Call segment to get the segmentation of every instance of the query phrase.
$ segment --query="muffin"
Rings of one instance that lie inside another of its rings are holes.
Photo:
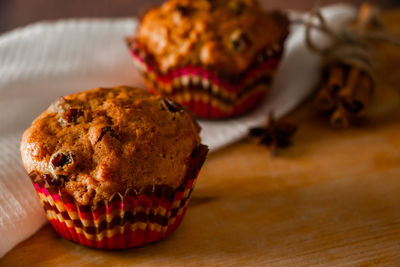
[[[149,10],[143,17],[135,37],[127,37],[127,43],[134,60],[135,64],[141,73],[150,92],[166,96],[188,107],[200,118],[213,119],[220,119],[240,115],[256,107],[264,98],[270,86],[271,80],[278,66],[282,54],[284,42],[288,34],[288,18],[279,12],[265,12],[255,0],[171,0],[164,3],[161,7]]]
[[[179,104],[160,96],[153,96],[143,90],[126,87],[99,88],[59,98],[45,111],[41,114],[23,134],[20,147],[23,164],[32,181],[51,224],[62,237],[80,244],[97,248],[118,249],[138,246],[156,241],[166,237],[177,228],[184,216],[197,175],[205,159],[208,149],[202,144],[198,134],[200,129],[191,113]]]

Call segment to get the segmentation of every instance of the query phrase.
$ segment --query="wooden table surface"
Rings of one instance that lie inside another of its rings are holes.
[[[378,60],[383,69],[379,72],[380,78],[374,101],[368,111],[369,118],[356,127],[346,130],[334,130],[330,128],[325,118],[316,112],[310,101],[290,115],[286,120],[298,123],[300,128],[294,139],[294,146],[280,152],[277,157],[271,158],[265,147],[260,147],[248,139],[210,155],[201,173],[186,216],[179,229],[164,241],[140,248],[122,251],[104,251],[89,249],[62,239],[47,225],[32,237],[20,244],[0,260],[0,266],[36,266],[51,265],[88,266],[93,264],[114,265],[144,264],[149,265],[169,264],[186,266],[199,265],[310,265],[320,264],[370,266],[375,265],[400,265],[400,49],[386,45],[379,45]],[[400,10],[385,13],[384,18],[390,30],[400,32]]]

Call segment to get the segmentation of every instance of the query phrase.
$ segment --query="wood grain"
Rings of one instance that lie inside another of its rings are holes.
[[[31,238],[23,242],[5,256],[0,262],[0,266],[38,266],[48,265],[87,266],[97,264],[110,266],[135,264],[193,266],[204,265],[338,265],[353,266],[400,265],[400,88],[400,50],[390,45],[379,45],[379,62],[384,68],[381,72],[374,102],[368,112],[369,118],[352,129],[338,131],[330,128],[327,119],[315,112],[311,103],[306,103],[286,119],[301,125],[294,139],[295,145],[286,150],[281,150],[277,157],[271,158],[264,147],[260,147],[248,139],[210,155],[201,173],[186,217],[178,230],[164,241],[136,249],[121,251],[104,251],[89,249],[62,239],[47,225]],[[385,13],[384,17],[392,31],[400,32],[400,10]]]

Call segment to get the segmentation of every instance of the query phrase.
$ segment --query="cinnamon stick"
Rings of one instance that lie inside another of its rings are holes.
[[[350,54],[337,55],[328,53],[325,57],[325,67],[322,76],[322,82],[318,92],[315,98],[315,105],[319,110],[326,111],[330,114],[330,122],[333,127],[338,128],[345,128],[365,110],[371,99],[373,94],[375,84],[373,78],[371,60],[367,42],[367,38],[363,39],[360,37],[359,43],[356,38],[350,42],[346,38],[338,41],[337,45],[343,45],[347,48],[347,42],[349,42],[349,49],[356,46],[365,49],[365,55],[362,54],[358,55],[357,50],[354,51],[354,55]],[[358,18],[354,26],[358,28],[358,34],[373,28],[381,28],[383,25],[379,15],[379,9],[369,4],[363,4],[360,10]],[[348,60],[344,57],[354,57],[354,61]]]
[[[343,66],[337,65],[335,65],[329,68],[329,76],[327,86],[328,84],[328,89],[332,92],[338,92],[344,85],[344,73]]]
[[[323,111],[327,111],[331,110],[335,108],[336,102],[334,97],[331,92],[331,91],[328,86],[324,85],[318,92],[316,97],[315,100],[315,104],[318,109]]]
[[[348,111],[346,110],[342,104],[339,104],[337,108],[333,113],[330,120],[330,124],[335,128],[343,129],[348,127],[350,123],[350,115]]]
[[[357,18],[356,25],[359,31],[363,32],[372,29],[383,29],[384,27],[383,23],[382,22],[379,17],[380,10],[376,6],[372,5],[369,3],[363,3],[360,7],[359,13]]]
[[[359,69],[354,67],[351,67],[347,76],[345,85],[339,92],[339,97],[343,100],[348,103],[352,103],[353,101],[354,95],[357,85],[359,79],[360,73]]]
[[[372,79],[368,74],[364,72],[360,76],[356,87],[352,99],[351,97],[351,102],[349,102],[345,101],[344,103],[347,109],[352,112],[357,114],[364,110],[365,108],[368,104],[369,103],[373,93],[373,83]]]

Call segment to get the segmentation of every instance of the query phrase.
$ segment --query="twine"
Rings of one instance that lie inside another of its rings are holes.
[[[400,47],[400,36],[392,35],[386,32],[379,16],[379,12],[374,8],[370,9],[364,20],[358,20],[355,28],[348,27],[336,33],[332,28],[328,26],[319,8],[318,2],[316,2],[306,21],[292,21],[297,24],[299,22],[306,26],[305,39],[307,46],[313,51],[321,55],[327,63],[334,61],[359,68],[360,70],[364,71],[374,78],[373,64],[374,60],[373,57],[374,53],[369,41],[376,40],[391,43]],[[328,36],[332,41],[331,45],[324,47],[319,46],[311,39],[311,33],[313,29]],[[366,31],[366,26],[373,23],[377,26],[377,30]],[[317,19],[317,24],[313,21]]]

